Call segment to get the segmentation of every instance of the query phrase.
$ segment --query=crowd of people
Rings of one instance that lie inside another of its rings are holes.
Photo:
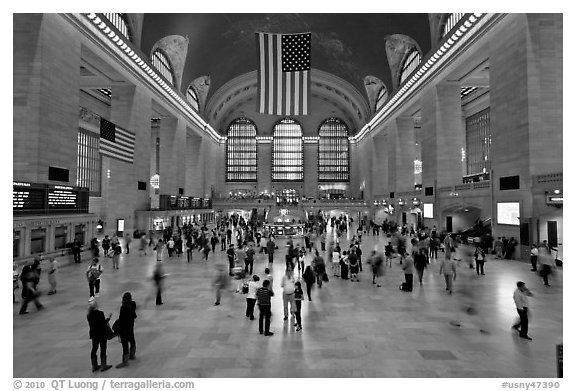
[[[444,277],[447,294],[453,294],[453,283],[463,265],[475,270],[478,277],[485,275],[485,263],[490,253],[499,258],[501,240],[485,239],[471,243],[457,234],[439,235],[435,227],[415,229],[386,222],[380,225],[362,220],[357,223],[357,229],[352,231],[353,219],[345,216],[331,217],[318,213],[305,222],[303,238],[288,237],[285,254],[279,248],[275,236],[255,218],[247,220],[238,215],[224,216],[212,227],[190,223],[174,229],[167,227],[158,239],[138,233],[133,237],[139,241],[139,257],[155,251],[157,261],[151,278],[156,290],[156,305],[163,305],[162,290],[163,281],[167,276],[162,265],[172,258],[180,258],[185,249],[187,262],[192,262],[194,249],[202,253],[202,262],[208,262],[210,252],[215,253],[218,247],[221,254],[214,263],[215,272],[212,281],[216,306],[221,304],[222,294],[236,281],[232,289],[239,294],[245,294],[245,317],[254,321],[256,305],[259,312],[259,333],[265,336],[275,335],[269,328],[273,311],[271,298],[277,293],[282,297],[283,321],[291,320],[296,331],[303,330],[302,311],[303,302],[313,300],[313,288],[321,289],[333,277],[356,284],[364,280],[378,288],[382,286],[386,270],[396,265],[402,269],[404,277],[399,286],[400,291],[409,292],[413,290],[415,268],[419,284],[423,284],[424,272],[433,264],[439,264],[438,273]],[[112,269],[118,269],[122,247],[118,237],[105,235],[100,244],[98,240],[91,240],[92,259],[85,272],[89,293],[89,305],[87,317],[92,348],[90,353],[93,371],[105,371],[111,368],[107,363],[107,341],[118,336],[122,346],[122,361],[116,368],[126,367],[135,358],[136,346],[134,328],[136,313],[136,304],[130,292],[123,293],[118,320],[110,327],[112,314],[105,315],[98,307],[101,276],[105,273],[99,256],[112,258]],[[38,286],[42,269],[42,257],[37,257],[20,271],[14,263],[14,303],[17,289],[22,289],[21,315],[28,313],[27,306],[32,301],[38,310],[45,308],[39,300]],[[545,286],[550,286],[548,277],[556,267],[551,253],[552,249],[545,241],[531,250],[531,270],[540,272]],[[524,283],[519,281],[513,298],[521,320],[513,326],[522,338],[531,339],[528,335],[528,297],[532,295]],[[48,279],[50,286],[49,294],[56,294],[58,265],[54,258],[49,258]],[[365,252],[362,248],[363,235],[380,235],[382,230],[382,249],[378,246]],[[262,275],[254,274],[254,264],[258,253],[266,254],[269,262]],[[273,271],[283,261],[284,273],[278,285],[274,284]],[[130,240],[125,240],[125,248],[128,253]],[[367,276],[361,278],[366,267]],[[100,350],[100,364],[96,357]]]

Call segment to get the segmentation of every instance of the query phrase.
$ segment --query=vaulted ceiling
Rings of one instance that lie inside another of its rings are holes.
[[[363,79],[368,75],[380,78],[391,92],[393,87],[392,76],[387,59],[385,37],[396,34],[412,37],[424,55],[431,49],[431,34],[428,14],[145,14],[142,23],[141,48],[144,53],[150,53],[158,42],[168,36],[179,36],[188,38],[187,54],[181,77],[180,89],[183,93],[192,81],[203,76],[210,76],[208,100],[225,84],[235,78],[256,70],[258,66],[258,56],[255,32],[291,33],[312,32],[311,68],[332,74],[348,82],[368,101]]]

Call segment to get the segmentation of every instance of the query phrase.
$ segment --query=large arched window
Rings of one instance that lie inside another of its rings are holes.
[[[131,33],[129,27],[126,14],[122,13],[104,13],[104,15],[114,26],[119,32],[123,34],[125,38],[126,38],[130,41],[132,41]]]
[[[255,124],[247,118],[242,117],[233,121],[229,126],[227,132],[226,155],[226,182],[255,182],[257,179],[257,158],[256,129]]]
[[[199,100],[197,94],[195,90],[192,86],[189,86],[187,92],[186,96],[188,101],[192,106],[194,108],[198,111],[199,111]]]
[[[408,77],[418,66],[421,60],[421,56],[419,52],[415,47],[409,53],[406,58],[402,67],[400,78],[400,84],[402,84]]]
[[[285,118],[274,125],[273,134],[272,175],[272,181],[303,181],[303,153],[302,130],[300,124],[289,118]]]
[[[348,128],[345,122],[337,118],[329,118],[321,124],[319,131],[318,162],[318,182],[349,182],[349,151]]]
[[[452,13],[447,15],[444,26],[443,27],[442,33],[442,37],[446,36],[465,14],[466,13]]]
[[[156,49],[153,54],[152,59],[152,63],[160,73],[170,84],[174,85],[174,79],[173,70],[168,58],[164,52],[160,49]]]

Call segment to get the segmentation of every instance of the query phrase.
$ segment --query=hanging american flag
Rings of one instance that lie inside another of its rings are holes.
[[[135,134],[119,127],[113,123],[101,117],[100,122],[100,145],[99,149],[101,154],[116,159],[133,164],[134,156]]]
[[[310,61],[311,33],[295,34],[282,34],[256,33],[256,38],[259,49],[259,67],[258,78],[259,100],[259,112],[272,115],[307,115],[310,111]]]

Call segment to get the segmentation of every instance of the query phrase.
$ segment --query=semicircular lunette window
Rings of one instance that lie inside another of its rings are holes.
[[[131,33],[129,27],[126,14],[122,13],[104,13],[103,15],[108,19],[121,34],[130,41],[132,41]]]
[[[153,54],[152,58],[152,62],[155,67],[160,73],[170,84],[174,85],[174,77],[172,67],[168,58],[164,52],[160,49],[156,49]]]
[[[414,47],[407,57],[403,65],[400,78],[400,84],[402,84],[408,77],[418,66],[421,60],[421,56],[419,51]]]
[[[198,111],[199,111],[199,100],[196,92],[192,86],[190,86],[187,91],[186,98],[187,96],[187,100],[191,105],[192,107]]]
[[[303,181],[303,146],[301,125],[294,120],[289,118],[284,118],[274,125],[273,136],[272,171],[272,181],[278,182],[287,181]]]
[[[450,13],[446,17],[442,32],[442,37],[446,36],[458,23],[465,15],[465,13]]]
[[[319,131],[318,158],[318,182],[349,182],[349,151],[348,128],[345,122],[337,118],[329,118],[321,124]]]
[[[256,137],[257,131],[254,123],[250,120],[241,116],[229,125],[227,132],[226,153],[226,182],[257,182],[257,150]]]

